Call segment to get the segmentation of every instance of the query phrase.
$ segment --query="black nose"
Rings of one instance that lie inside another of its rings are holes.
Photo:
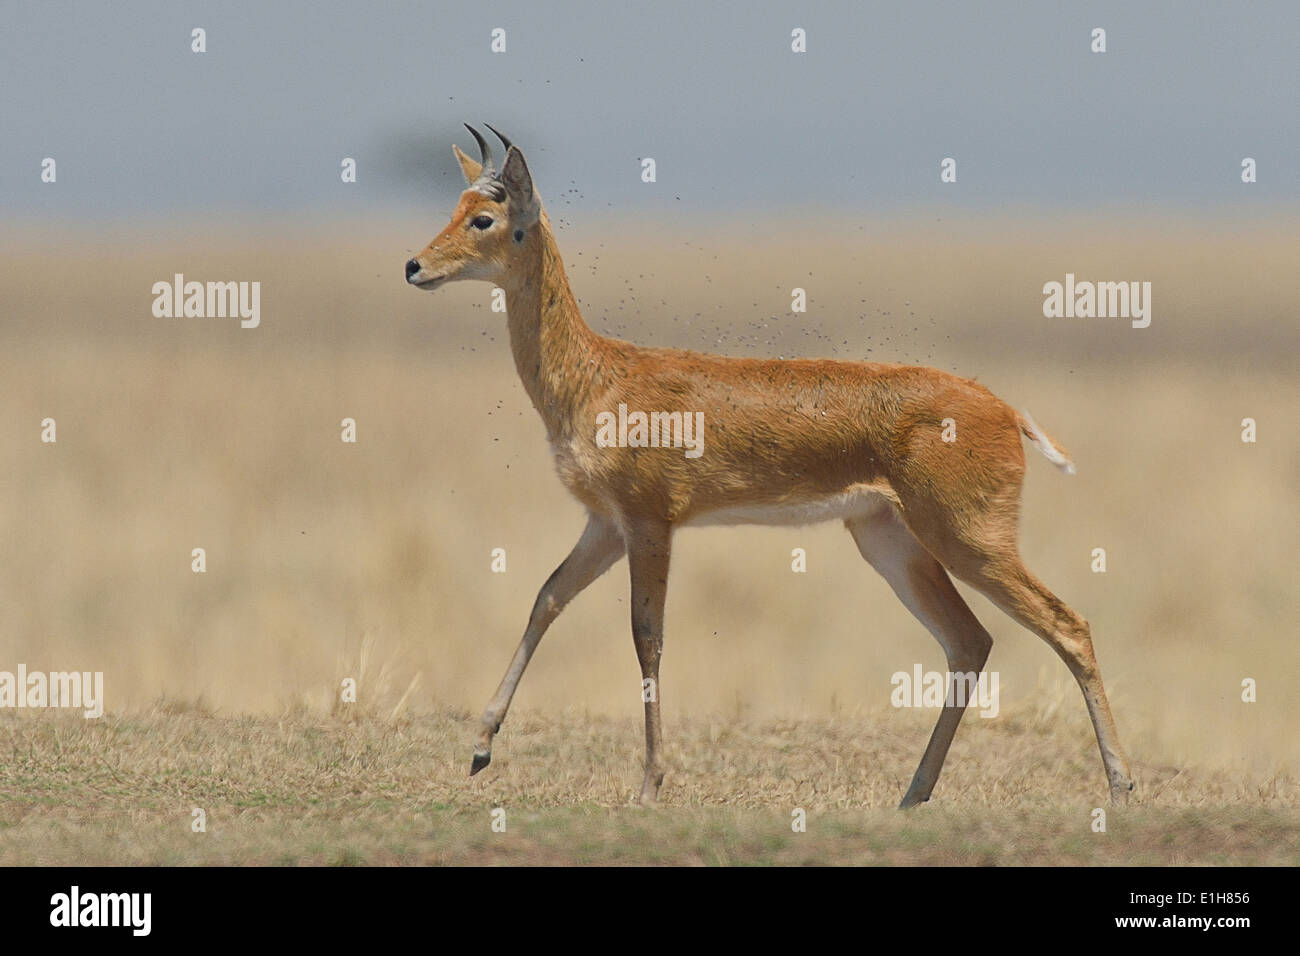
[[[406,263],[405,270],[406,279],[409,282],[415,274],[421,271],[421,267],[416,259],[411,259]]]

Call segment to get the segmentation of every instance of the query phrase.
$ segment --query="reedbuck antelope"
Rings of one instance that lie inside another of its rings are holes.
[[[594,334],[581,317],[523,152],[494,130],[507,151],[498,170],[485,138],[469,126],[482,160],[452,149],[469,184],[447,226],[405,268],[407,283],[428,291],[464,278],[491,281],[505,290],[511,348],[524,388],[544,422],[560,479],[587,510],[587,525],[576,545],[542,587],[507,672],[481,718],[470,774],[483,770],[522,674],[548,627],[573,598],[626,554],[630,569],[632,636],[645,686],[646,759],[640,801],[654,804],[664,777],[658,681],[672,534],[678,526],[706,524],[804,524],[833,519],[843,520],[861,554],[942,646],[950,673],[982,673],[993,641],[955,589],[950,574],[968,583],[1056,650],[1080,685],[1093,724],[1114,803],[1125,801],[1133,786],[1104,690],[1086,621],[1052,594],[1021,562],[1017,545],[1019,499],[1025,465],[1021,434],[1060,469],[1074,471],[1067,454],[1026,414],[1018,413],[974,381],[926,367],[838,361],[734,358],[636,345]],[[928,801],[966,706],[950,693],[900,807]],[[661,410],[650,422],[656,433],[613,446],[599,439],[601,424],[629,410]],[[701,411],[708,439],[694,456],[671,444],[669,424],[696,421]],[[957,442],[941,440],[945,418],[956,423]]]

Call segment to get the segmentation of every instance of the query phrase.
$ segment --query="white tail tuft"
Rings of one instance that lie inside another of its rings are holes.
[[[1022,432],[1047,459],[1067,474],[1076,474],[1075,465],[1065,453],[1037,424],[1027,411],[1021,411],[1019,424]]]

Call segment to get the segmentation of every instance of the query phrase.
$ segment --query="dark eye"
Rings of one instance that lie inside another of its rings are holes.
[[[486,229],[492,225],[494,221],[491,216],[483,215],[479,215],[473,219],[471,225],[475,228],[482,230]]]

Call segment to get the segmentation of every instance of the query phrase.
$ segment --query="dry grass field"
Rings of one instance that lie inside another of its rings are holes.
[[[1293,214],[1265,222],[1001,219],[843,222],[830,249],[825,220],[700,225],[685,219],[643,228],[601,219],[560,233],[575,290],[594,329],[641,342],[752,355],[810,355],[923,363],[978,378],[1060,438],[1080,467],[1072,478],[1030,453],[1021,543],[1028,565],[1087,619],[1139,790],[1095,835],[1088,813],[1106,802],[1101,766],[1079,692],[1047,646],[962,588],[996,642],[989,666],[1000,673],[1000,715],[967,714],[931,803],[910,815],[893,811],[924,748],[934,713],[890,708],[891,673],[943,667],[941,650],[861,559],[843,527],[686,529],[675,540],[662,681],[670,769],[658,812],[630,809],[641,757],[639,677],[628,625],[626,563],[591,586],[553,626],[524,680],[487,772],[467,779],[474,719],[501,677],[540,584],[577,539],[583,516],[552,473],[541,425],[520,386],[487,285],[463,284],[429,295],[404,287],[400,267],[441,226],[441,209],[421,223],[325,224],[293,233],[227,223],[207,232],[9,227],[0,244],[0,669],[103,671],[107,713],[96,722],[65,713],[0,710],[0,864],[63,863],[1300,863],[1300,701],[1296,687],[1297,384]],[[179,271],[193,279],[261,281],[261,327],[244,331],[235,319],[155,319],[150,287]],[[1151,328],[1112,319],[1044,319],[1041,286],[1065,276],[1153,282]],[[789,313],[793,286],[807,288],[809,313]],[[357,704],[337,701],[344,677],[359,681]],[[809,811],[808,833],[791,833],[792,808]],[[357,444],[339,441],[342,418],[357,420]],[[208,833],[189,832],[193,807],[207,811]],[[1258,443],[1240,441],[1242,418],[1257,419]],[[39,441],[43,418],[57,420],[57,443]],[[807,549],[807,574],[791,573],[794,547]],[[206,548],[207,573],[190,571],[194,547]],[[506,549],[507,572],[491,572],[491,549]],[[1242,679],[1258,681],[1258,702],[1241,701]],[[507,808],[506,833],[489,828],[495,806]],[[1089,569],[1096,547],[1107,550],[1106,574]]]
[[[1277,778],[1246,783],[1229,773],[1138,765],[1143,795],[1134,807],[1108,815],[1106,834],[1091,832],[1091,811],[1098,799],[1094,747],[1085,747],[1086,721],[1067,720],[1063,731],[1049,708],[1009,717],[996,730],[959,736],[935,799],[915,813],[895,810],[929,728],[923,720],[895,720],[885,711],[856,718],[684,719],[671,722],[670,774],[659,809],[646,811],[630,804],[640,776],[640,729],[636,718],[599,719],[572,710],[513,714],[489,772],[465,778],[468,713],[447,711],[406,718],[331,719],[306,715],[224,717],[165,705],[138,715],[91,722],[68,717],[0,724],[6,780],[0,807],[0,860],[12,865],[687,864],[1187,865],[1300,864],[1294,785]],[[193,808],[206,812],[206,833],[191,832]],[[807,832],[792,832],[793,809],[806,810]],[[494,832],[492,811],[504,807],[504,832]]]

